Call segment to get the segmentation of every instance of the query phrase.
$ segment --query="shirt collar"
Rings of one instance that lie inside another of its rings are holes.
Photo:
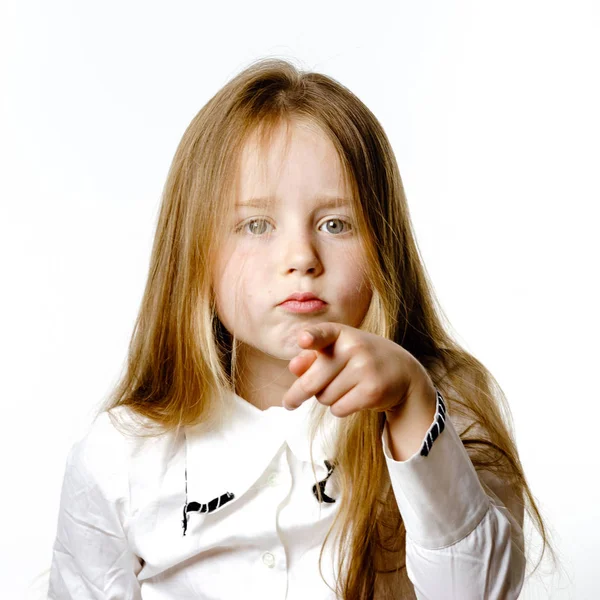
[[[285,441],[298,461],[310,463],[309,433],[311,424],[322,407],[314,395],[291,412],[280,405],[261,410],[236,394],[229,393],[226,397],[220,421],[208,430],[201,424],[185,428],[187,502],[196,502],[204,504],[228,494],[233,494],[233,501],[239,499],[257,480],[268,466]],[[339,418],[333,416],[327,407],[322,427],[317,429],[313,450],[315,471],[318,480],[324,479],[329,472],[324,460],[331,460]]]

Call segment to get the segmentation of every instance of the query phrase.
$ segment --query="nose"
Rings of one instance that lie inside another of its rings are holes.
[[[303,274],[307,273],[316,276],[320,274],[323,270],[323,266],[319,255],[315,241],[309,234],[302,233],[288,235],[283,242],[281,265],[283,274],[288,274],[297,271]]]

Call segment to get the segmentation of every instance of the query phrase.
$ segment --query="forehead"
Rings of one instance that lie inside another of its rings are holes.
[[[325,200],[340,199],[348,199],[348,190],[343,169],[335,148],[331,142],[316,125],[302,122],[293,122],[277,126],[271,136],[262,140],[257,131],[250,135],[241,153],[237,187],[237,204],[244,204],[252,199],[284,197],[294,199],[313,197]]]

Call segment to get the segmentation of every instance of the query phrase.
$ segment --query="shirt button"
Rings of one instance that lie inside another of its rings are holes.
[[[271,568],[274,566],[275,562],[275,558],[273,554],[269,552],[265,552],[262,557],[263,563],[267,566]]]
[[[268,484],[273,487],[277,485],[278,481],[278,477],[276,473],[271,473],[268,478]]]

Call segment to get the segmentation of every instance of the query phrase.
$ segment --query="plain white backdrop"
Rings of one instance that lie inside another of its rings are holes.
[[[565,573],[536,573],[525,587],[522,598],[593,599],[600,597],[600,502],[598,444],[598,308],[600,164],[600,9],[596,1],[458,1],[382,2],[318,1],[192,2],[21,0],[0,3],[0,113],[1,401],[3,422],[0,449],[4,485],[0,502],[0,595],[4,598],[43,598],[44,570],[49,569],[66,454],[120,374],[143,290],[162,188],[176,146],[191,119],[218,89],[253,60],[265,56],[287,57],[303,68],[327,73],[354,91],[378,117],[394,146],[425,266],[458,340],[493,372],[510,401],[520,454],[531,488],[552,531]]]

